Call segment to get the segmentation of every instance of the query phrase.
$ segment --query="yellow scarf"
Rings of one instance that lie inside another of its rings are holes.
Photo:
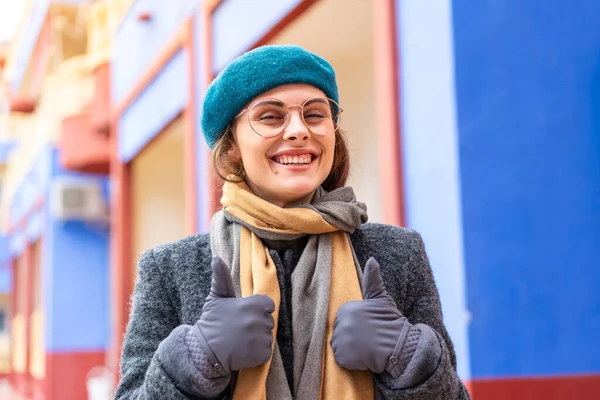
[[[350,371],[339,366],[334,358],[331,340],[337,311],[343,303],[354,300],[363,300],[352,251],[347,234],[339,228],[325,221],[320,213],[308,208],[281,208],[266,201],[253,194],[245,183],[237,183],[225,182],[223,189],[222,204],[225,212],[253,227],[273,233],[293,235],[304,234],[318,235],[332,232],[331,278],[322,366],[322,373],[320,399],[329,400],[370,400],[374,398],[374,394],[372,373],[368,371]],[[275,265],[262,241],[254,232],[242,225],[240,235],[240,281],[241,293],[244,297],[256,294],[266,294],[275,302],[273,339],[274,347],[276,343],[280,297],[280,292]],[[233,398],[248,400],[267,400],[266,383],[273,356],[270,361],[260,366],[240,371]]]

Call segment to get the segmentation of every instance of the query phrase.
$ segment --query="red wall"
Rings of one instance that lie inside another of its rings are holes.
[[[525,379],[508,379],[478,380],[470,382],[470,392],[474,400],[529,400],[533,399],[554,400],[596,400],[600,399],[600,375],[593,376],[582,376],[564,377]]]
[[[87,400],[86,377],[91,368],[105,365],[105,352],[86,352],[84,353],[55,353],[46,355],[47,370],[45,387],[46,397],[44,400]]]

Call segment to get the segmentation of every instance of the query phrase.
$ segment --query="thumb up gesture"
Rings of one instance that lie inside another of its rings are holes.
[[[260,365],[268,361],[271,356],[272,350],[274,320],[271,314],[275,311],[275,305],[272,299],[265,295],[256,295],[240,298],[236,298],[230,271],[222,260],[216,256],[212,261],[213,278],[210,292],[205,302],[200,320],[196,324],[194,329],[204,352],[209,358],[214,367],[226,373]]]
[[[369,370],[375,373],[383,372],[388,364],[394,364],[398,361],[392,354],[398,353],[396,347],[402,345],[401,337],[405,335],[410,325],[406,318],[402,316],[393,299],[386,291],[380,272],[380,266],[374,258],[370,258],[365,265],[362,282],[363,292],[363,300],[347,302],[341,306],[337,313],[332,340],[332,346],[336,362],[342,367],[353,370]]]

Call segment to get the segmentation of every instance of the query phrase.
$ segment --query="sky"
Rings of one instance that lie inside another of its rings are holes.
[[[0,0],[0,43],[8,41],[14,33],[20,20],[22,12],[27,4],[27,0]]]

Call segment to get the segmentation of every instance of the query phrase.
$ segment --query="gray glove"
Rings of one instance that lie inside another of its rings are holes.
[[[213,276],[211,290],[205,302],[200,320],[194,326],[194,331],[204,352],[209,358],[216,371],[231,372],[260,365],[270,360],[272,349],[274,320],[271,314],[275,310],[275,305],[272,299],[265,295],[256,295],[240,298],[236,298],[229,269],[220,257],[214,257],[212,261]]]
[[[363,276],[363,300],[347,302],[340,307],[337,314],[331,343],[337,363],[344,368],[352,370],[369,370],[375,373],[381,373],[386,370],[390,370],[397,364],[399,355],[407,333],[411,325],[397,308],[393,298],[386,292],[380,272],[380,267],[374,258],[370,258],[365,265]]]

